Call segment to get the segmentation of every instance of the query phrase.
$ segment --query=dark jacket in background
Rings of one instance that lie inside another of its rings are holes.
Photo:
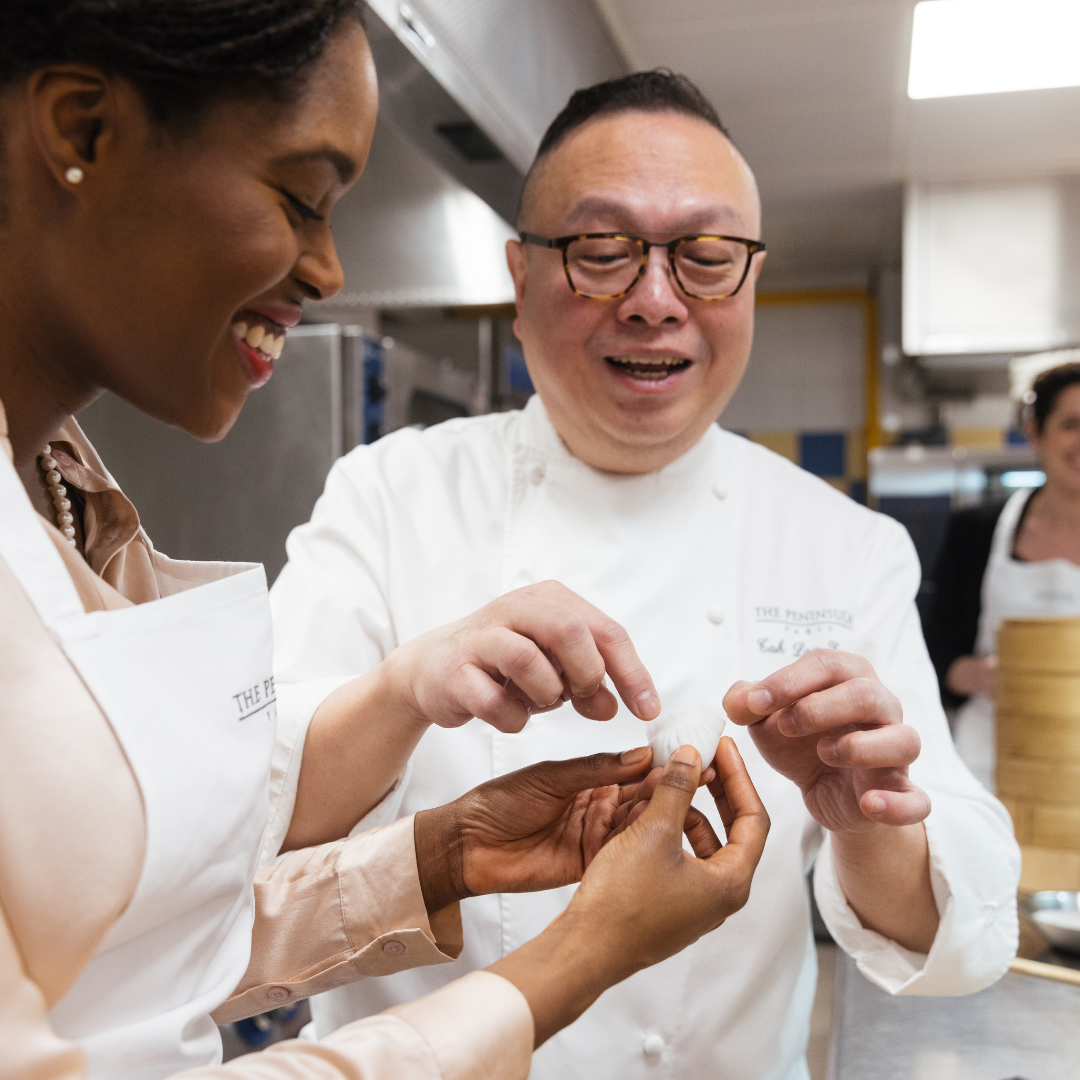
[[[944,543],[935,569],[933,601],[924,628],[926,643],[937,674],[943,703],[947,706],[957,706],[967,700],[947,689],[945,680],[949,667],[959,657],[974,654],[981,606],[981,587],[992,544],[993,533],[1004,504],[998,504],[961,510],[952,515]]]

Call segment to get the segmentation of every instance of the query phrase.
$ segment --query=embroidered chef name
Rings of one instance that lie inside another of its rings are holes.
[[[232,695],[238,711],[238,719],[242,721],[252,717],[259,713],[264,713],[270,719],[269,707],[276,702],[276,693],[273,675],[263,681]]]
[[[795,659],[817,648],[841,649],[853,629],[853,615],[846,610],[826,607],[801,609],[781,606],[756,606],[754,610],[758,633],[756,643],[760,652],[778,658]]]

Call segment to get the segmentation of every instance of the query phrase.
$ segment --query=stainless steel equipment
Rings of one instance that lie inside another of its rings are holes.
[[[1071,953],[1080,954],[1080,893],[1068,891],[1043,891],[1030,894],[1022,894],[1017,902],[1020,912],[1039,933],[1055,948]],[[1055,914],[1065,915],[1065,918],[1053,918]]]
[[[80,423],[120,485],[138,508],[144,527],[157,548],[176,559],[262,561],[272,582],[286,561],[285,541],[292,528],[307,521],[333,461],[360,442],[372,442],[388,431],[412,423],[428,424],[474,411],[476,378],[410,349],[368,337],[355,328],[328,324],[294,327],[270,383],[251,395],[233,430],[218,444],[202,444],[149,418],[109,393],[78,415]]]

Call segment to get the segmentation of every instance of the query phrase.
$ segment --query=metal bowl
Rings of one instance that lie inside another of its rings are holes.
[[[1055,948],[1080,955],[1080,928],[1075,928],[1053,925],[1035,916],[1040,912],[1070,912],[1080,923],[1080,893],[1067,891],[1043,891],[1020,896],[1018,904],[1020,913],[1025,916],[1033,927]]]

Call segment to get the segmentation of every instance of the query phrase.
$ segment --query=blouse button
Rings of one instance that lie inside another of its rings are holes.
[[[406,947],[402,942],[395,940],[391,940],[384,943],[383,948],[384,953],[390,956],[397,957],[403,956],[406,952]]]
[[[659,1034],[653,1033],[646,1036],[643,1042],[643,1050],[646,1055],[652,1056],[656,1056],[661,1054],[665,1048],[665,1040]]]
[[[273,1002],[280,1003],[287,1001],[290,997],[291,993],[287,988],[280,986],[276,986],[269,989],[266,996]]]
[[[533,464],[529,471],[529,479],[532,484],[537,485],[541,483],[544,479],[546,474],[546,469],[544,465],[540,463]]]

